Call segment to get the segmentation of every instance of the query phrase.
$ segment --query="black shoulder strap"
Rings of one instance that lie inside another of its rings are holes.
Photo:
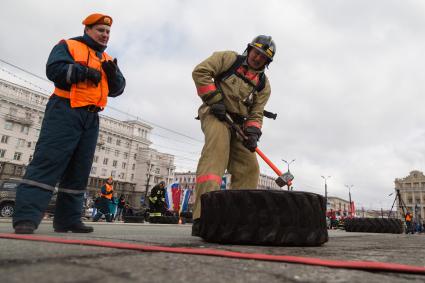
[[[231,76],[231,75],[236,73],[236,71],[242,64],[245,60],[247,56],[237,55],[237,57],[235,61],[231,66],[231,67],[222,73],[218,75],[215,79],[216,84],[217,83],[226,79]],[[265,86],[265,76],[264,72],[260,74],[260,80],[257,86],[256,87],[256,91],[259,92],[263,90]]]
[[[222,81],[226,79],[236,72],[236,71],[242,64],[246,58],[246,56],[238,55],[235,61],[231,66],[231,67],[222,73],[218,75],[215,79],[216,82],[218,82]]]
[[[264,89],[265,85],[265,76],[264,72],[260,74],[260,79],[259,83],[256,88],[257,93],[258,92],[260,92]]]

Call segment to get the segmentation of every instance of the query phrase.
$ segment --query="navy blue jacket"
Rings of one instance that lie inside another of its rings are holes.
[[[67,74],[70,64],[74,65],[76,70],[80,69],[84,67],[76,63],[69,52],[66,42],[63,40],[56,45],[55,45],[50,54],[46,66],[46,74],[49,79],[54,82],[55,87],[69,91],[71,87],[71,84],[76,83],[75,76],[71,76],[71,83],[67,82]],[[113,97],[119,96],[123,93],[126,83],[124,76],[118,68],[117,77],[113,80],[108,80],[109,93],[108,96]],[[72,38],[73,39],[84,43],[97,52],[96,55],[100,58],[102,58],[102,54],[106,47],[98,44],[86,34],[83,36]]]

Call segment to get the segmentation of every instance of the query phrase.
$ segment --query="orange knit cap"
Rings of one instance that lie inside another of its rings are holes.
[[[96,13],[90,15],[83,20],[82,24],[88,26],[94,25],[98,24],[111,26],[113,21],[111,17],[107,15]]]

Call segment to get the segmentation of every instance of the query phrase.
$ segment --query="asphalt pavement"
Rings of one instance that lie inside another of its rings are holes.
[[[12,239],[0,239],[0,283],[15,282],[174,282],[316,282],[425,282],[425,275],[386,272],[376,272],[324,267],[299,264],[195,255],[127,250],[111,248],[29,241]],[[373,261],[420,266],[425,266],[425,235],[350,233],[339,230],[329,231],[329,242],[320,247],[280,247],[225,245],[208,243],[199,238],[191,236],[191,225],[140,224],[120,223],[86,223],[94,226],[96,232],[89,234],[57,233],[53,232],[51,221],[43,221],[35,235],[69,239],[84,239],[139,244],[155,246],[204,248],[251,253],[260,253],[276,255],[287,255],[336,260]],[[0,233],[13,233],[10,219],[0,218]]]

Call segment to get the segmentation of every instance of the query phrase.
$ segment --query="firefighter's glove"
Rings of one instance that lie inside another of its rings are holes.
[[[215,103],[210,106],[210,110],[213,115],[219,120],[221,121],[225,121],[226,117],[226,109],[225,105],[223,101],[218,101],[220,102]]]
[[[260,129],[256,127],[250,126],[244,130],[244,132],[247,138],[243,141],[244,146],[252,152],[255,152],[255,150],[257,147],[257,143],[262,133]]]
[[[110,79],[112,81],[116,79],[117,75],[118,68],[117,64],[117,60],[116,57],[113,61],[109,60],[110,61],[104,61],[102,64],[102,69],[106,74],[109,82]]]
[[[86,79],[89,80],[97,87],[99,83],[101,80],[101,74],[98,70],[91,68],[87,68],[86,75]]]

